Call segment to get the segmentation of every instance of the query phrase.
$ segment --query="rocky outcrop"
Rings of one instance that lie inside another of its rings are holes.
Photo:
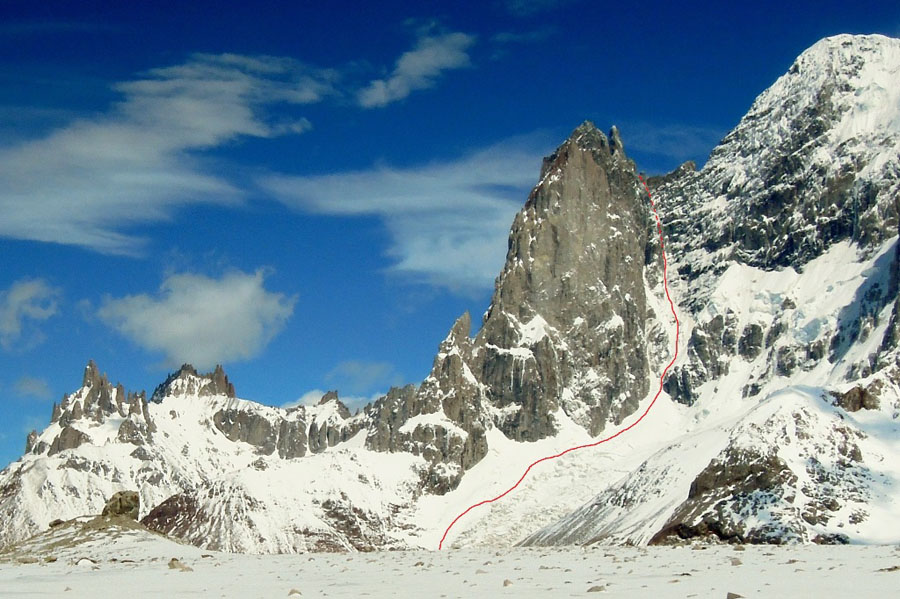
[[[148,529],[178,538],[185,536],[190,533],[192,524],[203,518],[203,514],[196,499],[184,492],[170,497],[149,511],[140,521]]]
[[[213,416],[213,425],[230,440],[244,442],[257,447],[261,453],[269,455],[275,451],[277,438],[275,427],[265,416],[243,410],[220,410]]]
[[[77,448],[84,443],[89,442],[90,438],[83,432],[70,426],[65,426],[49,445],[48,456],[52,456],[64,450]]]
[[[37,430],[31,430],[26,438],[25,451],[26,454],[31,453],[35,446],[37,441],[38,435]]]
[[[158,403],[168,396],[215,396],[236,397],[234,386],[229,380],[221,365],[217,365],[212,373],[200,374],[191,364],[184,364],[179,370],[169,375],[165,381],[156,387],[150,401]]]
[[[786,538],[784,527],[776,521],[760,527],[750,527],[734,514],[757,509],[766,503],[782,498],[785,488],[795,483],[797,479],[786,463],[774,453],[763,454],[747,449],[729,448],[725,453],[711,462],[692,482],[687,500],[678,508],[670,519],[670,523],[650,540],[650,544],[664,544],[676,538],[680,540],[713,536],[720,540],[742,543],[767,542],[779,543]]]
[[[247,443],[255,447],[261,455],[270,455],[278,451],[279,457],[288,459],[302,457],[308,453],[319,453],[351,438],[363,428],[364,422],[360,419],[352,419],[348,408],[339,400],[336,392],[330,392],[323,397],[315,408],[298,406],[283,413],[272,411],[262,413],[249,408],[246,404],[219,410],[213,415],[213,425],[231,441]]]
[[[101,515],[105,517],[122,517],[137,520],[140,512],[140,501],[139,494],[135,491],[118,491],[109,499],[104,507]]]
[[[635,411],[649,389],[648,340],[644,329],[651,317],[646,298],[644,268],[658,269],[656,254],[648,253],[650,222],[649,209],[632,162],[626,157],[622,140],[614,127],[608,137],[586,121],[543,164],[540,180],[512,225],[506,263],[496,283],[493,299],[477,335],[470,339],[470,315],[461,315],[441,345],[430,374],[418,389],[395,390],[367,410],[372,424],[366,445],[376,450],[409,451],[426,457],[435,467],[428,486],[437,493],[455,487],[461,474],[487,454],[486,428],[494,426],[515,441],[535,441],[557,433],[555,415],[560,410],[595,436],[610,422],[618,423]],[[420,416],[429,423],[412,428],[404,424]]]
[[[526,441],[543,438],[556,432],[551,414],[560,408],[595,436],[610,422],[619,422],[634,411],[650,386],[644,325],[648,317],[644,275],[644,258],[648,244],[649,208],[637,178],[634,165],[626,156],[618,132],[614,127],[608,137],[587,121],[552,155],[544,160],[541,180],[514,221],[506,264],[498,279],[495,294],[473,347],[471,369],[485,387],[486,400],[507,415],[496,423],[510,438]]]
[[[855,412],[861,409],[866,409],[871,410],[878,409],[880,404],[877,396],[866,388],[858,385],[846,392],[841,394],[835,394],[835,405],[839,406],[849,412]]]

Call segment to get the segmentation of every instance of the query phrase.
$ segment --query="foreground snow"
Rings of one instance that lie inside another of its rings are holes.
[[[66,549],[29,555],[25,546],[15,555],[0,556],[0,588],[5,596],[94,598],[127,594],[130,598],[195,596],[212,597],[503,597],[572,597],[576,596],[621,597],[726,597],[729,592],[743,596],[802,597],[892,596],[900,586],[900,546],[760,546],[662,547],[520,548],[498,551],[485,549],[298,555],[247,555],[207,552],[137,530],[120,532],[113,541],[82,543]],[[182,566],[170,567],[170,559],[177,558]],[[45,561],[51,554],[57,561]]]

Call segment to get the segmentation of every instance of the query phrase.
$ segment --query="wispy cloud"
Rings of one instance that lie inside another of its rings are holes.
[[[46,380],[39,378],[28,376],[22,376],[17,381],[14,388],[17,394],[24,397],[30,397],[35,399],[44,400],[48,399],[52,396],[52,392]]]
[[[267,118],[265,108],[273,103],[304,104],[316,102],[333,93],[334,72],[311,69],[285,58],[198,54],[184,64],[150,70],[140,78],[114,85],[123,98],[104,115],[76,120],[41,138],[0,148],[0,236],[83,246],[106,253],[140,254],[144,240],[126,233],[135,224],[168,220],[177,207],[194,202],[225,203],[240,201],[241,191],[206,167],[196,152],[224,144],[242,136],[267,137],[302,132],[311,125],[304,118],[274,122]]]
[[[305,177],[274,175],[260,180],[260,185],[274,197],[297,210],[348,217],[374,215],[381,218],[392,239],[387,255],[394,260],[391,271],[427,283],[463,293],[479,292],[490,288],[503,263],[510,224],[536,180],[544,152],[536,137],[504,141],[453,161],[429,164],[415,168],[375,167],[369,170]]]
[[[360,408],[375,401],[386,394],[383,391],[369,395],[346,395],[339,393],[339,400],[352,410]],[[318,404],[322,397],[326,394],[325,390],[316,388],[306,392],[297,399],[281,405],[281,407],[286,409],[302,405],[305,406],[314,406]]]
[[[549,27],[537,30],[521,32],[506,31],[495,34],[491,37],[491,41],[497,44],[525,44],[541,42],[545,40],[555,33],[556,29]]]
[[[100,319],[143,348],[164,353],[166,366],[172,367],[188,362],[200,368],[209,368],[216,364],[250,359],[259,354],[274,336],[280,332],[293,311],[297,298],[266,290],[264,286],[265,273],[261,270],[254,273],[232,272],[218,279],[196,274],[174,274],[165,279],[156,297],[144,294],[105,299],[97,313]]]
[[[466,67],[470,65],[468,50],[475,42],[474,36],[459,32],[420,37],[414,49],[404,53],[397,61],[393,71],[388,78],[374,80],[357,94],[360,106],[367,108],[382,107],[409,96],[413,91],[432,87],[437,79],[444,71]]]
[[[57,314],[60,290],[50,285],[44,279],[25,279],[16,282],[9,288],[0,292],[0,345],[6,350],[15,349],[26,350],[37,345],[44,340],[43,334],[33,326],[33,323],[44,321]]]
[[[533,44],[541,42],[545,40],[556,33],[556,29],[552,27],[545,27],[541,29],[530,31],[506,31],[495,34],[491,36],[490,41],[493,46],[493,51],[491,54],[491,60],[500,60],[511,54],[511,48],[515,45]]]
[[[514,16],[519,17],[529,17],[538,14],[555,10],[578,1],[579,0],[500,0],[500,5],[508,12]]]
[[[619,128],[627,150],[634,150],[662,156],[682,161],[693,159],[702,162],[723,137],[727,131],[713,127],[677,124],[658,126],[642,122],[631,123],[625,122]]]
[[[402,378],[391,363],[382,361],[348,360],[340,363],[327,373],[324,378],[325,382],[339,389],[351,394],[359,394],[368,392],[375,388],[382,388],[403,383]]]

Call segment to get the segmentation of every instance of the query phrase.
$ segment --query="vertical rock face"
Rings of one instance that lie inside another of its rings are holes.
[[[494,297],[476,339],[468,339],[469,315],[461,317],[442,346],[423,391],[442,398],[443,413],[466,429],[479,411],[513,440],[533,441],[555,434],[554,414],[560,409],[595,436],[610,422],[618,422],[634,411],[649,387],[645,324],[647,312],[644,271],[648,242],[649,209],[641,191],[633,163],[627,158],[615,127],[608,137],[587,121],[543,164],[541,179],[513,223],[506,263],[497,281]]]
[[[470,337],[471,319],[468,314],[461,315],[441,345],[428,378],[419,387],[394,390],[367,410],[371,424],[366,446],[381,451],[409,451],[427,458],[434,468],[424,476],[429,490],[440,493],[455,487],[463,473],[487,453],[486,428],[497,427],[511,440],[534,441],[556,434],[558,414],[563,413],[594,435],[635,411],[650,387],[645,327],[648,317],[644,267],[656,257],[648,252],[649,208],[632,163],[626,156],[616,128],[607,136],[586,121],[544,162],[540,180],[512,225],[506,262],[498,278],[491,305],[475,338]]]
[[[647,308],[643,273],[649,220],[648,205],[641,192],[633,163],[626,157],[616,128],[606,138],[592,123],[585,123],[544,163],[541,180],[513,224],[507,261],[499,278],[493,300],[472,350],[477,373],[487,387],[487,399],[500,410],[513,405],[519,409],[498,424],[507,435],[518,440],[536,440],[555,433],[551,414],[560,407],[593,435],[601,432],[608,421],[617,422],[634,411],[648,389],[648,370],[644,330]]]

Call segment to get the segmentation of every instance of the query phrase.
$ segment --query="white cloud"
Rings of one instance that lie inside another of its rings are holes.
[[[139,254],[144,240],[126,232],[136,224],[168,220],[179,206],[195,202],[228,203],[240,201],[241,191],[206,168],[196,151],[215,147],[242,136],[267,137],[302,132],[311,126],[304,118],[274,123],[266,119],[264,108],[273,103],[305,104],[318,101],[334,92],[332,84],[337,75],[330,71],[314,71],[285,58],[198,54],[184,64],[149,70],[141,78],[114,85],[123,98],[102,115],[73,121],[43,137],[9,145],[0,150],[0,236],[82,246],[107,253]]]
[[[527,44],[540,42],[545,40],[556,33],[556,28],[546,27],[541,29],[532,31],[520,32],[507,31],[498,33],[491,37],[491,41],[497,44]]]
[[[424,36],[419,39],[414,49],[405,53],[397,60],[394,70],[388,78],[374,80],[357,94],[359,103],[364,108],[381,107],[407,97],[413,91],[431,87],[443,71],[465,67],[471,65],[467,50],[475,41],[475,36],[456,32],[435,36]]]
[[[511,14],[518,17],[529,17],[544,12],[553,11],[573,3],[578,0],[501,0],[502,6]]]
[[[27,376],[21,376],[15,384],[15,389],[18,394],[22,396],[38,399],[48,399],[53,395],[49,386],[46,380],[39,378]]]
[[[317,388],[306,392],[297,399],[286,403],[280,406],[286,409],[298,406],[312,406],[317,405],[321,398],[325,395],[326,391]]]
[[[317,388],[308,391],[295,400],[284,404],[279,407],[287,409],[302,405],[303,406],[316,406],[327,391]],[[347,406],[352,411],[375,401],[385,395],[382,391],[368,396],[350,395],[345,396],[339,393],[339,400]]]
[[[619,127],[627,151],[634,150],[655,154],[682,161],[691,159],[702,162],[723,137],[726,131],[713,127],[677,124],[663,125],[655,125],[642,122],[632,123],[624,122]]]
[[[42,279],[27,279],[15,282],[9,289],[0,292],[0,346],[7,350],[14,348],[27,349],[39,344],[44,338],[40,332],[29,327],[27,321],[43,321],[57,314],[60,289],[51,286]]]
[[[335,384],[338,389],[353,394],[367,393],[371,388],[402,384],[402,379],[391,363],[380,361],[348,360],[340,363],[325,375],[324,380],[330,384]]]
[[[195,274],[177,274],[169,276],[162,284],[158,296],[144,294],[106,299],[98,312],[100,319],[146,350],[162,352],[165,356],[166,365],[172,367],[188,362],[199,368],[209,368],[216,364],[250,359],[259,354],[273,337],[280,332],[293,312],[296,298],[264,289],[264,272],[260,269],[254,273],[232,272],[218,279]]]
[[[536,182],[543,153],[534,149],[537,140],[523,138],[497,144],[454,161],[431,164],[415,168],[376,167],[368,170],[308,177],[270,176],[258,182],[269,193],[295,209],[325,214],[346,216],[375,215],[381,217],[391,236],[388,254],[394,262],[390,269],[394,273],[410,276],[419,281],[465,293],[490,289],[504,262],[509,230],[514,216],[524,203],[528,191]]]

